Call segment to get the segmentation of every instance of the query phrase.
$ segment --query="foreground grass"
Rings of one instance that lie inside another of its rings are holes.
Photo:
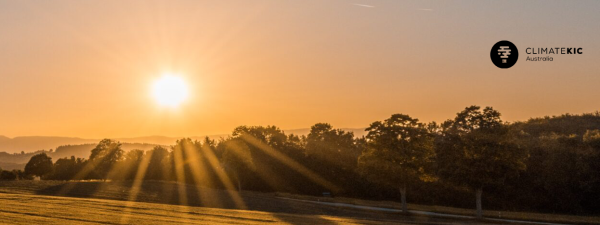
[[[488,218],[511,219],[516,220],[545,222],[556,223],[583,224],[600,224],[600,217],[596,216],[580,216],[556,214],[535,213],[527,212],[495,211],[496,210],[484,210],[484,217]],[[375,201],[341,197],[331,198],[326,198],[311,196],[299,195],[284,193],[276,193],[276,196],[295,199],[327,202],[353,204],[357,205],[377,207],[397,209],[401,209],[401,204],[397,202],[387,201]],[[408,210],[414,210],[432,212],[459,215],[474,216],[474,209],[467,209],[450,207],[412,204],[408,204]]]
[[[0,223],[18,224],[43,223],[78,223],[97,222],[113,224],[132,223],[150,224],[171,223],[193,223],[187,221],[216,224],[222,223],[231,224],[273,223],[292,224],[465,224],[477,224],[500,223],[492,221],[479,221],[471,219],[454,219],[417,215],[407,215],[302,202],[278,198],[283,197],[295,199],[333,202],[399,209],[400,205],[395,202],[362,200],[347,198],[322,198],[311,196],[252,192],[246,191],[239,193],[234,191],[220,190],[170,182],[145,181],[134,191],[132,182],[21,181],[2,181],[0,185],[0,216]],[[600,224],[600,217],[594,217],[508,212],[501,212],[502,219],[510,219],[578,224]],[[472,215],[473,211],[469,209],[409,204],[408,209],[462,215]],[[498,218],[498,211],[485,211],[488,218]],[[26,216],[25,220],[18,218]]]
[[[319,216],[299,215],[242,210],[221,209],[163,204],[96,199],[86,199],[78,198],[2,193],[0,199],[2,206],[0,210],[0,224],[133,224],[374,224],[385,224],[389,222],[372,221],[331,216]]]
[[[273,193],[241,192],[212,189],[171,182],[145,181],[137,188],[132,188],[133,182],[103,182],[33,181],[0,181],[0,207],[0,218],[0,224],[32,224],[97,223],[120,224],[156,224],[167,223],[186,224],[190,223],[211,224],[252,224],[256,223],[293,224],[483,224],[482,221],[449,219],[415,215],[407,216],[396,213],[389,213],[322,205],[278,198]]]

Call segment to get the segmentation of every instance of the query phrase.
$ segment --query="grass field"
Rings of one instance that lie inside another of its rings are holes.
[[[0,194],[0,201],[2,205],[0,212],[0,223],[7,224],[66,224],[70,223],[85,224],[169,224],[177,223],[182,224],[296,224],[386,224],[386,221],[374,221],[328,216],[297,215],[282,213],[272,213],[256,211],[223,209],[202,207],[193,207],[176,205],[97,199],[89,199],[19,194]]]
[[[600,216],[581,216],[557,214],[550,214],[526,212],[497,211],[495,210],[484,210],[484,217],[489,218],[509,219],[529,221],[533,221],[555,223],[580,224],[600,224]],[[352,204],[357,205],[370,206],[397,209],[401,209],[401,205],[399,202],[385,201],[374,201],[341,197],[337,198],[322,198],[313,196],[297,195],[282,193],[277,193],[276,195],[281,197],[305,200]],[[440,206],[428,205],[408,204],[409,210],[415,210],[459,215],[474,216],[474,209],[468,209]]]
[[[132,197],[132,182],[74,182],[52,181],[2,181],[0,185],[0,224],[55,224],[76,223],[80,224],[91,223],[118,224],[159,224],[172,223],[195,224],[478,224],[493,223],[466,219],[450,219],[411,215],[405,216],[398,214],[331,206],[281,199],[282,194],[262,193],[244,191],[240,196],[237,192],[224,191],[168,182],[145,182],[135,191],[136,195]],[[366,201],[338,198],[333,201],[367,205],[373,205],[396,208],[395,203]],[[600,221],[594,217],[581,217],[588,220],[568,221],[561,222],[588,223],[596,223]],[[285,195],[285,197],[314,200],[314,197]],[[411,204],[411,208],[420,207]]]

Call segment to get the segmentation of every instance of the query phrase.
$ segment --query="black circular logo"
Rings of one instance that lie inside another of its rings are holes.
[[[492,48],[490,54],[491,59],[494,64],[498,67],[502,69],[506,69],[511,67],[517,62],[519,54],[516,46],[510,41],[503,40],[496,43]]]

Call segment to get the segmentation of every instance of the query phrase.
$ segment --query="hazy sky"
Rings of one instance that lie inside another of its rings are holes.
[[[600,109],[600,1],[383,1],[369,0],[175,1],[0,1],[0,135],[13,136],[38,135],[73,136],[89,138],[142,136],[147,135],[186,136],[228,133],[238,125],[276,125],[284,129],[306,128],[318,122],[328,122],[337,127],[359,128],[395,113],[404,113],[428,122],[447,120],[468,105],[492,106],[502,112],[505,120],[512,121],[547,115],[592,112]],[[189,86],[189,98],[180,107],[168,109],[157,104],[150,92],[152,82],[167,72],[180,74]],[[489,57],[491,47],[500,40],[509,40],[519,48],[520,58],[516,65],[506,70],[495,67]],[[554,62],[526,62],[525,47],[583,47],[583,55],[554,55]]]

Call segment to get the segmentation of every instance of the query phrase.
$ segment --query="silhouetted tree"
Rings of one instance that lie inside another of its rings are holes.
[[[150,156],[148,168],[146,173],[145,179],[150,180],[169,180],[170,168],[168,159],[169,155],[169,151],[165,148],[161,146],[156,146],[146,154]]]
[[[49,157],[44,153],[40,153],[31,157],[30,161],[26,164],[25,169],[25,173],[31,175],[38,176],[42,178],[46,175],[51,173],[53,170],[53,164],[51,158]]]
[[[250,150],[249,146],[243,141],[239,138],[235,138],[227,140],[220,145],[223,149],[222,161],[224,169],[230,173],[234,177],[237,182],[238,191],[242,192],[242,180],[246,175],[246,174],[255,170],[255,166]]]
[[[481,196],[484,188],[503,184],[508,177],[517,175],[522,170],[526,169],[525,160],[528,153],[511,142],[507,127],[502,122],[499,112],[490,107],[480,110],[480,106],[471,106],[457,114],[456,118],[445,122],[442,126],[442,132],[438,139],[436,151],[439,174],[446,180],[460,185],[464,185],[476,191],[476,214],[479,219],[483,214],[481,200]]]
[[[114,167],[117,162],[122,159],[123,155],[123,151],[120,143],[109,139],[105,139],[100,141],[98,145],[93,149],[92,149],[89,161],[93,166],[93,170],[100,179],[107,179],[108,174]]]
[[[351,171],[355,169],[356,165],[356,160],[361,153],[354,144],[354,138],[353,133],[344,131],[340,129],[334,129],[330,124],[324,123],[317,123],[311,127],[311,129],[306,139],[306,152],[309,157],[312,157],[326,163],[333,169],[338,168],[347,171]]]
[[[17,174],[13,171],[2,170],[1,172],[0,170],[0,180],[16,180],[17,178]]]
[[[198,167],[197,163],[198,159],[198,150],[196,147],[196,143],[189,138],[182,138],[184,139],[177,140],[175,145],[171,147],[172,151],[170,153],[170,159],[172,167],[172,176],[176,181],[180,182],[195,183],[196,176],[200,173]]]
[[[272,147],[277,148],[284,147],[287,137],[282,130],[275,126],[265,126],[267,127],[259,126],[240,126],[235,128],[231,135],[234,137],[240,137],[246,135],[252,138],[267,144]]]
[[[358,182],[359,177],[356,176],[356,169],[358,157],[361,153],[361,149],[356,146],[353,133],[344,131],[340,129],[334,129],[330,124],[324,123],[317,123],[311,127],[310,132],[306,138],[306,155],[308,158],[306,166],[310,166],[313,170],[325,178],[336,183],[348,191],[353,189],[352,186]]]
[[[205,171],[200,174],[200,179],[202,184],[214,188],[223,188],[226,181],[224,180],[227,175],[223,169],[219,158],[222,157],[222,153],[217,148],[217,143],[213,140],[206,136],[202,142],[198,141],[196,143],[196,147],[199,152],[198,163],[202,171]]]
[[[32,175],[29,175],[27,174],[22,170],[13,169],[12,172],[16,175],[16,179],[19,180],[29,180],[33,179]]]
[[[401,195],[402,209],[404,213],[407,213],[406,192],[408,185],[419,180],[429,181],[433,180],[430,169],[434,153],[433,146],[433,137],[427,130],[425,125],[407,115],[401,114],[395,114],[383,122],[379,121],[373,123],[365,130],[369,132],[366,137],[367,141],[367,148],[360,157],[358,162],[359,170],[363,174],[369,179],[381,184],[393,185],[399,187]]]
[[[288,136],[278,128],[274,126],[241,126],[234,129],[231,137],[245,143],[252,158],[253,164],[255,168],[253,173],[246,173],[247,177],[245,179],[249,185],[250,189],[264,191],[299,192],[297,191],[308,192],[318,189],[339,190],[332,184],[312,170],[306,163],[305,149],[301,146],[302,142],[297,136]]]
[[[137,174],[138,170],[146,170],[148,165],[142,165],[143,158],[146,156],[144,150],[134,149],[124,153],[124,159],[117,164],[117,166],[120,171],[118,175],[115,175],[116,178],[127,180],[131,180],[135,179]]]
[[[61,158],[57,160],[54,166],[54,173],[52,177],[52,179],[61,180],[69,180],[73,178],[77,172],[76,167],[76,160],[74,156],[73,155],[70,159],[68,158]]]

